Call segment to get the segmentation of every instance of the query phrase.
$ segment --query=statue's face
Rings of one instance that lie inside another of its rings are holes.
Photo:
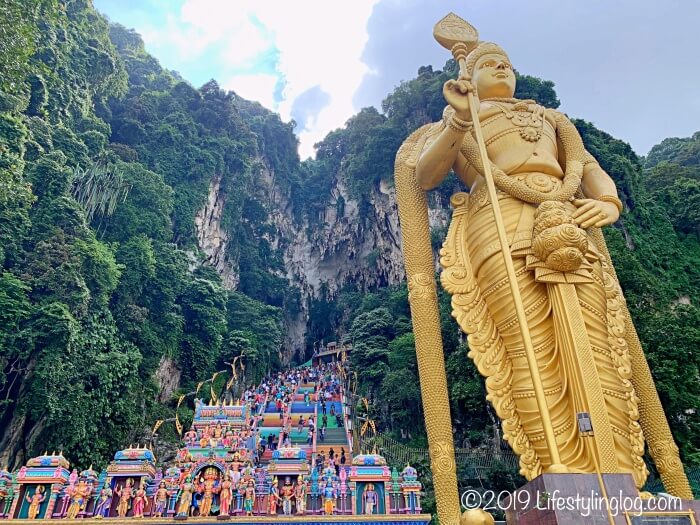
[[[472,76],[472,80],[477,90],[478,95],[480,99],[495,98],[509,98],[514,96],[516,80],[512,67],[507,57],[499,54],[488,54],[483,56],[475,63]]]

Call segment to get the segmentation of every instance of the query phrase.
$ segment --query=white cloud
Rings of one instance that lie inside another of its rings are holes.
[[[308,128],[300,133],[300,154],[302,158],[313,154],[313,143],[319,141],[331,130],[342,126],[359,108],[353,108],[352,99],[367,69],[360,58],[368,37],[366,27],[375,0],[334,1],[322,0],[311,0],[304,3],[304,12],[300,12],[299,4],[288,2],[276,5],[266,3],[264,8],[258,12],[259,19],[272,30],[279,53],[278,67],[285,79],[284,100],[280,103],[279,110],[284,119],[288,119],[295,98],[309,88],[317,85],[330,96],[330,102],[321,110],[316,119],[307,121]]]
[[[241,75],[236,75],[220,85],[227,90],[233,90],[240,96],[246,99],[258,101],[264,106],[272,109],[275,105],[273,94],[278,80],[278,76],[267,74],[251,74],[249,75],[243,74]]]
[[[317,84],[330,98],[330,103],[322,109],[316,118],[307,119],[307,127],[300,135],[300,155],[304,158],[313,154],[313,143],[319,141],[330,131],[343,125],[357,110],[352,103],[353,96],[367,70],[360,58],[368,37],[366,27],[373,6],[379,0],[309,0],[302,2],[263,0],[186,0],[175,19],[169,18],[166,28],[139,28],[147,41],[159,47],[173,46],[182,59],[213,61],[205,54],[215,52],[223,71],[212,71],[210,75],[221,81],[223,85],[280,113],[284,120],[290,120],[294,98]],[[277,79],[283,79],[285,84],[280,103],[275,106],[273,97]]]

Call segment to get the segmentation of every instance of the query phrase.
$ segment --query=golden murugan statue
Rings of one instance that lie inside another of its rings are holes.
[[[640,488],[648,475],[643,458],[645,438],[668,491],[690,499],[692,495],[600,229],[615,222],[623,208],[613,181],[586,150],[575,127],[564,114],[531,101],[514,99],[516,77],[506,52],[494,43],[480,42],[473,27],[451,13],[436,26],[435,36],[460,62],[460,79],[447,81],[442,91],[448,104],[441,121],[421,127],[406,140],[397,154],[395,174],[405,260],[425,415],[441,523],[456,523],[458,516],[454,454],[442,350],[425,191],[437,186],[452,169],[470,191],[452,196],[453,217],[441,254],[441,283],[452,296],[453,315],[468,336],[469,354],[486,380],[487,396],[502,422],[504,436],[520,459],[521,473],[529,480],[544,472],[589,472],[630,473]],[[577,414],[589,413],[595,439],[585,439],[578,429]]]

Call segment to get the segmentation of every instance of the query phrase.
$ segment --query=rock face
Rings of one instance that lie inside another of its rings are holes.
[[[207,199],[204,205],[197,213],[194,219],[198,245],[205,256],[205,262],[215,268],[221,276],[224,288],[235,289],[239,281],[236,265],[233,261],[228,260],[226,249],[228,241],[228,234],[223,229],[221,224],[224,207],[226,203],[226,194],[221,189],[222,176],[215,174],[211,180]]]
[[[289,191],[283,190],[265,157],[257,159],[263,167],[252,196],[268,211],[269,233],[266,239],[273,250],[282,253],[284,269],[276,272],[299,291],[301,299],[300,312],[286,312],[285,360],[304,347],[310,302],[321,297],[332,298],[349,282],[361,290],[400,283],[404,278],[404,274],[395,190],[392,183],[382,181],[368,196],[369,205],[362,208],[358,202],[351,198],[341,176],[336,174],[323,212],[311,219],[295,220]],[[238,271],[236,263],[224,255],[228,235],[221,227],[221,214],[227,197],[221,193],[221,178],[214,177],[210,185],[209,198],[197,215],[196,223],[200,249],[232,289],[238,285]],[[431,227],[445,228],[449,219],[445,203],[432,200],[430,214]]]
[[[159,389],[157,397],[157,401],[163,403],[171,399],[174,392],[179,386],[181,374],[180,370],[177,367],[177,363],[170,358],[165,356],[161,358],[158,368],[155,373],[155,379]]]

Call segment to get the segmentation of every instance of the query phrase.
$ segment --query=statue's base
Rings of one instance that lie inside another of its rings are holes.
[[[216,518],[217,520],[222,521],[230,520],[231,518],[231,516],[227,514],[228,515],[218,515]]]
[[[602,474],[607,498],[603,496],[599,477],[595,474],[544,474],[529,482],[500,502],[506,513],[507,525],[610,525],[611,521],[616,525],[680,525],[700,523],[700,501],[658,498],[642,499],[630,474]]]

